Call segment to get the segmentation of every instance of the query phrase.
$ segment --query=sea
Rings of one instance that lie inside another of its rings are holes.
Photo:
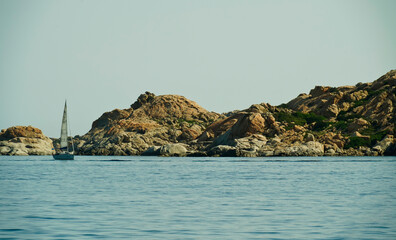
[[[278,157],[256,158],[223,158],[112,156],[76,156],[74,161],[53,160],[51,156],[0,156],[0,239],[285,239],[396,239],[396,157]]]

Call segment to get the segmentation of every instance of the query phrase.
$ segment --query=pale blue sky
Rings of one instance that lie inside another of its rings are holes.
[[[370,1],[334,0],[291,1],[269,0],[215,0],[203,1],[174,0],[108,1],[92,0],[36,1],[0,0],[0,84],[1,94],[0,113],[0,129],[16,125],[31,125],[42,129],[45,134],[52,137],[59,137],[64,100],[68,99],[69,119],[73,135],[86,133],[93,123],[102,113],[118,108],[128,108],[144,90],[158,94],[179,94],[195,101],[208,110],[222,112],[246,108],[255,103],[267,102],[276,105],[287,102],[301,93],[307,92],[316,85],[340,86],[372,81],[388,71],[396,68],[396,24],[395,17],[396,1],[374,0]]]

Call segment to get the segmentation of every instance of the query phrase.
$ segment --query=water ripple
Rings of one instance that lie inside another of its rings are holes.
[[[396,239],[396,157],[391,157],[349,157],[245,158],[178,158],[95,156],[76,156],[76,160],[61,164],[56,161],[50,161],[45,157],[7,158],[0,160],[0,238],[17,239],[171,239]]]

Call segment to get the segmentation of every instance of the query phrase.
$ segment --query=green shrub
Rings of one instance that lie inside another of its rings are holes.
[[[338,91],[338,88],[336,87],[331,87],[328,91],[329,93],[333,93]]]
[[[306,114],[302,114],[302,117],[306,120],[308,124],[315,122],[317,123],[322,122],[327,119],[323,116],[314,114],[315,113],[310,113]]]
[[[312,130],[317,131],[321,131],[328,127],[330,124],[329,122],[319,121],[317,121],[313,127]]]
[[[345,148],[350,148],[348,147],[356,148],[361,146],[372,147],[379,141],[380,141],[384,138],[387,133],[387,131],[382,131],[373,133],[372,132],[372,130],[371,129],[367,129],[361,133],[369,136],[369,138],[354,137],[350,137],[349,139],[349,143],[346,144]],[[373,134],[369,134],[367,133],[371,133]]]
[[[290,124],[293,123],[297,125],[303,125],[307,122],[297,117],[293,114],[292,114],[285,112],[279,112],[274,114],[276,119],[281,122],[285,122]]]
[[[380,94],[386,90],[382,89],[380,90],[375,90],[377,91],[370,90],[368,91],[368,95],[363,99],[358,100],[354,102],[354,106],[352,107],[356,107],[361,106],[367,103],[368,103],[369,100],[374,97]]]
[[[376,133],[377,133],[377,131],[375,127],[371,125],[372,126],[369,126],[361,131],[362,134],[365,135],[372,135]]]
[[[371,135],[370,134],[371,146],[373,146],[379,141],[380,141],[386,136],[387,132],[388,131],[383,131],[375,133]]]
[[[347,129],[348,123],[345,121],[339,121],[335,123],[334,126],[337,130],[345,131]]]
[[[366,99],[369,99],[378,95],[385,91],[385,89],[381,89],[379,90],[374,91],[372,90],[368,90],[368,97],[367,95]]]
[[[283,103],[284,104],[281,104],[277,107],[284,108],[288,108],[287,104]]]
[[[357,118],[361,117],[360,115],[350,112],[342,111],[338,114],[337,119],[339,121],[348,121],[348,120]]]
[[[361,146],[367,146],[367,147],[371,145],[371,143],[370,139],[358,137],[351,137],[350,136],[349,141],[345,146],[344,148],[346,149],[351,148],[357,148]]]
[[[183,118],[178,118],[177,120],[178,124],[182,124],[184,122],[189,123],[191,125],[198,124],[199,126],[199,122],[194,120],[187,120]]]
[[[289,125],[293,123],[295,125],[303,125],[307,122],[305,120],[300,118],[295,115],[295,113],[289,114],[291,113],[285,112],[279,112],[275,114],[275,118],[279,121],[281,122],[285,122],[289,124]]]
[[[324,129],[330,125],[328,124],[330,123],[323,121],[327,119],[325,117],[320,115],[316,115],[315,113],[309,113],[295,112],[291,113],[283,112],[279,112],[275,114],[275,116],[278,121],[285,122],[289,124],[288,128],[290,128],[290,129],[295,125],[299,125],[301,126],[307,124],[316,123],[313,128],[313,130],[318,131],[320,131]]]
[[[355,100],[353,107],[356,107],[361,106],[367,103],[369,99],[367,98],[363,99],[360,100],[356,101]]]

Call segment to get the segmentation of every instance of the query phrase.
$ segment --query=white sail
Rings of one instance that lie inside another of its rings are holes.
[[[67,134],[68,136],[67,127],[67,109],[66,100],[65,102],[64,111],[63,116],[61,130],[60,144],[60,148],[63,150],[64,148],[67,152],[68,149],[67,148],[68,143],[67,142]]]

